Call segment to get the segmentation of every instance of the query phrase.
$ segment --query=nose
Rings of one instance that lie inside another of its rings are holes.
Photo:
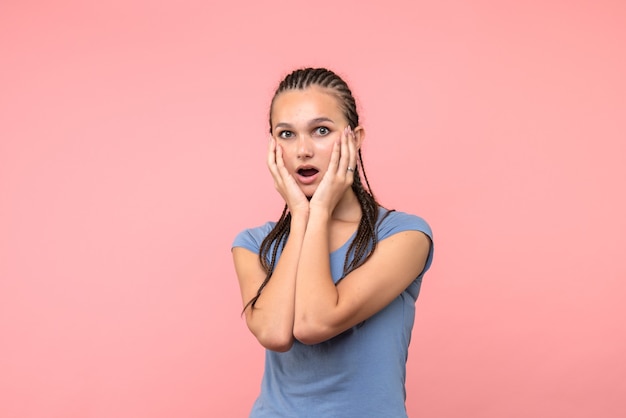
[[[311,138],[306,135],[300,135],[297,140],[297,158],[302,159],[309,158],[313,156],[313,146]]]

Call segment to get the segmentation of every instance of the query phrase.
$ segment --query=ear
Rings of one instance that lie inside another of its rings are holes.
[[[365,138],[365,131],[363,127],[362,126],[358,126],[353,130],[355,137],[357,150],[361,150],[362,143]]]

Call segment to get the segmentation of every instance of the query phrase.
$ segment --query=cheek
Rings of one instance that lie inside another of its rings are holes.
[[[285,166],[291,173],[297,165],[297,154],[293,148],[288,145],[282,145],[282,153],[283,161]]]
[[[316,151],[316,154],[324,159],[324,160],[329,161],[331,157],[333,149],[333,145],[335,141],[333,138],[332,140],[326,141],[323,143],[318,145],[318,147]]]

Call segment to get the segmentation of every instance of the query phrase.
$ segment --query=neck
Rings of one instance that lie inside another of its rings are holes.
[[[332,219],[336,221],[347,222],[360,222],[362,213],[360,204],[352,188],[349,188],[339,202],[333,211],[332,215]]]

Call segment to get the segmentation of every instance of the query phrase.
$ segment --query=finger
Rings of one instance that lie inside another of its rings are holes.
[[[276,188],[283,196],[285,185],[285,180],[288,174],[284,166],[284,162],[282,156],[282,147],[278,144],[277,144],[275,139],[273,139],[272,153],[271,160],[270,169],[274,182]]]
[[[276,164],[280,172],[281,171],[286,168],[285,167],[283,156],[283,150],[281,146],[277,144],[276,151]]]
[[[352,174],[356,173],[357,167],[357,156],[356,137],[354,131],[350,128],[348,145],[349,147],[349,163],[348,167],[353,168]]]
[[[285,154],[281,145],[277,145],[276,158],[276,160],[278,172],[282,181],[290,181],[287,179],[291,178],[291,175],[285,165],[284,159],[283,155]]]
[[[339,163],[337,171],[342,178],[345,178],[347,174],[350,161],[349,144],[348,146],[349,136],[349,127],[346,127],[341,138],[341,154]]]
[[[341,155],[341,145],[342,137],[334,142],[327,172],[328,173],[335,175],[337,174]]]
[[[276,153],[276,142],[274,138],[270,136],[270,139],[268,147],[267,164],[270,171],[274,178],[276,179],[276,175],[278,174],[277,170]]]

